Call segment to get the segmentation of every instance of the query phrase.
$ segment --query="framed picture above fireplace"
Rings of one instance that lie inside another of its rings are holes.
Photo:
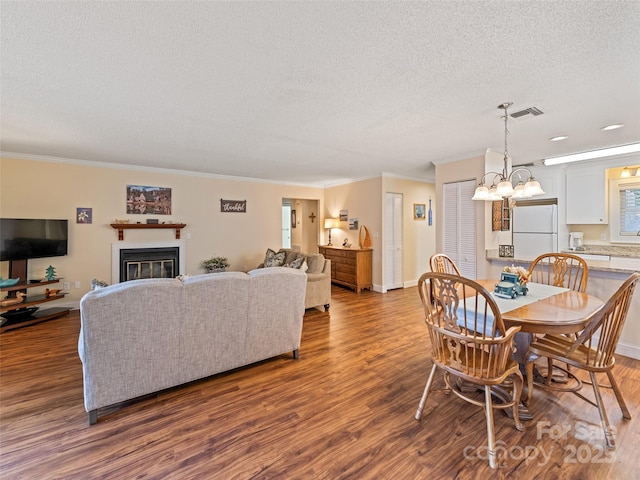
[[[126,192],[126,214],[133,214],[168,215],[172,213],[172,204],[171,188],[163,187],[144,186],[136,185],[127,185]]]

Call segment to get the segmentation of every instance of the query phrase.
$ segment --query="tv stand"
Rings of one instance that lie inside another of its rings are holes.
[[[35,283],[30,283],[26,281],[27,271],[26,265],[28,260],[12,260],[9,266],[9,274],[10,278],[19,278],[23,281],[15,285],[1,288],[2,295],[0,295],[0,299],[4,299],[4,292],[6,292],[9,299],[17,297],[17,293],[20,292],[27,294],[27,289],[58,283],[61,279],[45,280]],[[4,317],[0,317],[2,324],[0,327],[0,333],[57,318],[66,315],[70,312],[70,308],[62,307],[56,307],[37,311],[29,316],[13,319],[7,319]],[[66,293],[60,292],[55,295],[49,296],[44,294],[28,295],[25,297],[23,302],[1,307],[0,308],[0,314],[25,308],[63,298],[65,297]]]

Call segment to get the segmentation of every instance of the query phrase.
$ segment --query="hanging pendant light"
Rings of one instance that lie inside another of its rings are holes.
[[[504,133],[505,131],[504,144],[503,171],[501,173],[495,172],[488,172],[484,174],[479,184],[474,193],[473,200],[493,201],[505,198],[525,198],[545,194],[538,181],[536,181],[529,169],[520,167],[508,174],[508,147],[507,143],[508,129],[508,108],[514,105],[510,102],[506,102],[498,106],[498,108],[504,110]],[[485,183],[485,178],[490,175],[494,175],[492,183],[489,188]],[[518,172],[525,172],[525,170],[528,174],[526,183],[523,182]],[[515,187],[513,186],[512,177],[517,174],[518,180]]]

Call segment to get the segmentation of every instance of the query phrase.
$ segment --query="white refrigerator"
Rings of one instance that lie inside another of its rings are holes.
[[[516,205],[513,209],[512,218],[514,254],[515,258],[528,260],[532,260],[543,253],[554,252],[558,252],[558,237],[557,208],[557,204],[530,205]]]

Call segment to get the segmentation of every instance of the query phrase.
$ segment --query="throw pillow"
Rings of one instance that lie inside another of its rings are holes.
[[[106,287],[109,285],[105,282],[96,278],[93,278],[91,282],[91,290],[95,290]]]
[[[276,253],[273,249],[267,249],[264,262],[264,267],[270,267],[283,266],[286,255],[286,252],[280,252]]]
[[[296,259],[289,264],[288,265],[290,268],[301,269],[302,266],[305,261],[305,259],[304,257],[300,257]]]

